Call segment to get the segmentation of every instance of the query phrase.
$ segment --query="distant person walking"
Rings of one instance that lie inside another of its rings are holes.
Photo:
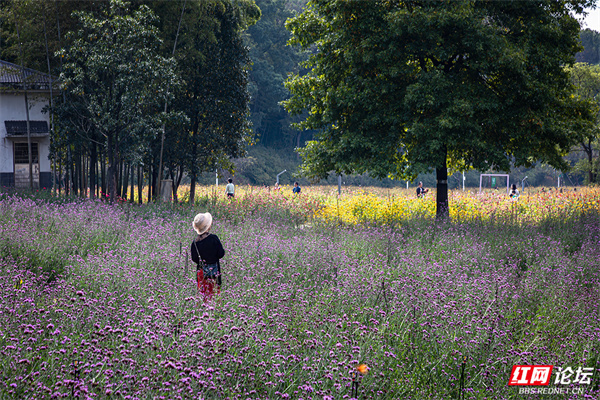
[[[224,257],[225,251],[218,237],[210,232],[212,225],[212,216],[209,212],[197,214],[194,219],[192,225],[198,235],[191,245],[191,260],[197,264],[197,286],[198,290],[202,295],[204,301],[206,302],[212,299],[215,285],[217,286],[216,292],[219,293],[221,284],[221,270],[219,260]]]
[[[230,178],[228,179],[228,183],[226,186],[226,194],[227,198],[233,198],[235,195],[235,188],[233,182],[234,181]]]
[[[293,194],[300,194],[301,192],[301,187],[300,187],[298,182],[295,182],[294,185],[293,190]]]
[[[512,186],[510,192],[509,197],[514,200],[518,200],[520,194],[517,188],[516,184],[512,184]]]
[[[423,184],[421,180],[418,184],[416,191],[416,194],[417,198],[421,198],[424,197],[425,194],[429,192],[429,189],[423,188]]]

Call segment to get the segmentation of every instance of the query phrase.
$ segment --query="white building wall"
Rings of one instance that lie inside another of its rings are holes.
[[[13,173],[13,148],[12,144],[15,139],[7,139],[7,137],[4,121],[11,120],[26,120],[26,115],[24,94],[6,93],[0,92],[0,172]],[[28,99],[30,119],[39,121],[44,120],[48,122],[50,127],[49,114],[41,112],[49,103],[49,94],[32,92],[28,94]],[[39,143],[40,169],[41,172],[50,172],[51,168],[49,157],[49,147],[50,141],[49,136],[41,138],[33,138],[34,141]]]
[[[0,120],[0,124],[3,126],[0,129],[0,172],[13,173],[13,149],[12,142],[6,138],[6,131],[4,125],[3,120]]]

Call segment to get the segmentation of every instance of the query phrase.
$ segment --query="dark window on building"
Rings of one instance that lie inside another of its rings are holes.
[[[27,121],[5,121],[5,126],[8,136],[12,136],[14,135],[18,136],[23,135],[27,135]],[[30,134],[48,134],[49,132],[48,125],[46,121],[30,121]]]
[[[14,164],[28,164],[29,162],[28,143],[14,143]],[[38,153],[38,143],[31,143],[32,153],[32,163],[36,164],[39,162]]]

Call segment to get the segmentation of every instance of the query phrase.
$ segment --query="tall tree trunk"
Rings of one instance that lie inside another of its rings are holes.
[[[87,197],[88,195],[87,175],[87,155],[83,154],[81,157],[81,179],[82,197]]]
[[[183,166],[180,166],[179,170],[176,185],[178,190],[179,185],[180,186],[182,178],[183,178]]]
[[[101,196],[102,200],[105,200],[107,192],[106,183],[107,182],[106,175],[106,153],[103,151],[101,151],[100,162],[101,184]]]
[[[123,167],[122,162],[117,162],[116,165],[116,196],[121,197],[122,197],[122,169]]]
[[[74,165],[73,186],[73,193],[76,197],[80,195],[80,189],[79,185],[80,179],[80,169],[81,165],[80,160],[80,155],[77,153],[74,158]]]
[[[440,220],[445,219],[449,217],[448,198],[448,182],[447,159],[447,151],[444,147],[443,164],[436,168],[437,189],[436,196],[436,219]]]
[[[161,143],[159,160],[158,181],[157,190],[160,191],[162,183],[163,161],[163,155],[165,135],[165,122],[162,126]],[[173,47],[172,54],[174,58],[177,45],[178,38],[182,21],[184,14],[187,0],[185,0],[182,7],[182,11],[179,20]],[[164,114],[167,113],[169,86],[167,83],[166,92],[167,96],[165,97]],[[158,200],[162,202],[162,199]],[[160,196],[159,192],[158,195]]]
[[[130,167],[131,183],[130,189],[129,202],[132,203],[134,202],[134,184],[135,186],[134,177],[134,173],[135,171],[133,163]]]
[[[84,184],[83,180],[84,170],[84,155],[80,153],[78,156],[77,163],[77,167],[78,171],[77,172],[77,183],[80,197],[84,197]]]
[[[57,194],[59,195],[61,194],[62,180],[62,164],[60,161],[58,164],[58,179],[57,190]]]
[[[196,180],[196,174],[194,171],[191,175],[190,191],[189,200],[189,204],[194,204],[195,200]]]
[[[595,179],[593,169],[593,154],[592,141],[590,138],[587,145],[584,145],[584,149],[588,157],[589,167],[588,175],[589,183],[591,184],[595,182]]]
[[[147,194],[148,196],[147,203],[150,203],[152,200],[152,165],[153,164],[149,163],[148,168],[148,189]]]
[[[139,164],[137,167],[138,173],[138,204],[142,205],[143,177],[142,168]]]
[[[196,166],[192,165],[191,177],[190,190],[189,200],[189,204],[193,205],[195,201],[196,177]],[[198,132],[199,122],[195,116],[192,135],[194,139]],[[197,145],[195,142],[192,147],[192,158],[195,162],[197,154]]]
[[[157,192],[158,188],[158,168],[157,168],[153,166],[152,171],[152,201],[156,201],[160,194]]]
[[[65,166],[65,192],[66,196],[70,195],[71,194],[70,187],[70,183],[72,171],[71,166],[71,156],[70,145],[67,145],[67,162]]]
[[[97,154],[96,143],[91,142],[89,169],[89,174],[90,198],[93,199],[95,198],[96,178]]]
[[[65,195],[68,196],[69,194],[69,166],[70,158],[70,146],[67,146],[67,163],[65,166],[65,174],[64,183]],[[57,33],[58,43],[58,47],[62,48],[60,23],[59,12],[58,7],[55,7],[56,13]],[[62,96],[63,104],[66,103],[66,90],[62,90]],[[62,70],[63,65],[63,58],[59,56],[60,70]],[[57,1],[55,1],[55,5],[58,5]]]
[[[128,185],[129,179],[129,171],[130,169],[128,165],[124,162],[123,163],[123,168],[122,189],[122,198],[125,199],[127,198]]]
[[[96,154],[95,173],[96,178],[95,181],[96,194],[96,198],[101,198],[100,193],[100,183],[98,179],[99,175],[99,160],[101,160],[101,153],[99,158],[98,154],[98,150],[96,147],[97,152]]]
[[[46,12],[47,10],[46,5],[48,4],[44,1],[44,19],[43,24],[44,32],[45,48],[47,65],[48,73],[50,96],[49,102],[50,108],[50,140],[52,144],[54,136],[54,118],[53,95],[53,82],[51,72],[49,50],[47,34]],[[52,156],[52,179],[51,183],[52,187],[51,191],[54,191],[56,195],[56,156],[54,153]]]
[[[79,195],[80,197],[84,197],[84,186],[83,182],[84,168],[83,166],[84,162],[84,158],[83,154],[79,153],[77,159],[77,182]]]
[[[76,165],[75,167],[76,160],[76,156],[73,155],[73,151],[71,151],[71,160],[69,164],[70,170],[71,180],[70,185],[71,183],[71,195],[73,196],[77,196],[78,194],[77,186],[76,181],[77,178],[76,173]]]
[[[107,141],[108,161],[109,165],[108,170],[108,182],[109,200],[110,204],[114,204],[116,198],[117,182],[117,166],[115,158],[116,152],[114,141],[115,141],[112,133],[107,134]]]
[[[174,174],[174,169],[172,165],[170,165],[169,170],[170,177],[172,181],[172,191],[173,201],[176,205],[178,203],[177,192],[175,175]]]
[[[172,171],[175,171],[174,176],[172,172],[171,174],[173,181],[173,194],[174,202],[178,204],[178,197],[177,195],[178,189],[181,183],[181,180],[183,176],[183,170],[182,166],[181,166],[176,169],[177,168],[172,168]]]

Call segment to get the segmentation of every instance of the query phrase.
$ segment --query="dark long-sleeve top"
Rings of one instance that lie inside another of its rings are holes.
[[[191,257],[193,262],[199,265],[200,258],[208,264],[219,263],[219,259],[223,258],[225,254],[225,251],[218,237],[218,236],[211,234],[199,242],[197,238],[191,245]],[[200,257],[197,253],[200,252]],[[197,246],[198,251],[196,249]]]

